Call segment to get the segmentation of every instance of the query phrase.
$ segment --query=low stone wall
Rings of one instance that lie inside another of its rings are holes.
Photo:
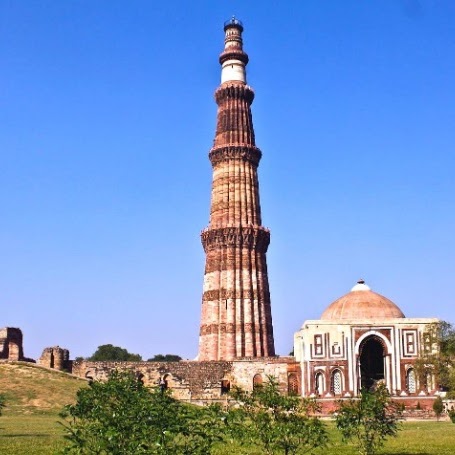
[[[403,418],[424,419],[434,418],[435,416],[432,406],[436,397],[434,396],[422,396],[424,397],[414,398],[393,397],[394,401],[402,404],[404,407]],[[347,400],[348,398],[325,398],[317,400],[321,407],[321,415],[331,415],[338,407],[338,402],[341,400]]]
[[[207,361],[203,362],[195,361],[163,362],[91,362],[87,361],[73,362],[72,367],[72,373],[78,376],[95,380],[106,380],[112,370],[133,371],[140,376],[146,386],[158,386],[161,380],[165,381],[167,385],[173,392],[175,398],[186,401],[195,401],[200,402],[226,400],[227,392],[235,385],[247,390],[253,390],[253,379],[259,377],[265,381],[267,376],[274,376],[279,382],[281,390],[286,394],[288,387],[288,370],[295,371],[295,360],[290,357],[271,357],[262,359],[247,358],[234,361]]]

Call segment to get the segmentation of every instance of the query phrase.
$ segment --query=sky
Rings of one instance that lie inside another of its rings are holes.
[[[318,319],[325,308],[362,278],[373,290],[393,300],[408,317],[436,317],[455,323],[454,291],[455,225],[455,3],[451,0],[162,1],[74,0],[0,0],[0,327],[19,327],[23,331],[25,356],[37,358],[45,347],[59,345],[70,350],[71,358],[91,355],[99,345],[111,343],[148,358],[159,353],[174,353],[190,359],[196,357],[205,259],[199,235],[209,222],[211,171],[208,155],[215,133],[216,109],[213,94],[221,79],[218,58],[224,43],[223,22],[235,14],[244,24],[244,47],[250,58],[246,76],[256,95],[252,108],[257,144],[264,153],[258,171],[263,222],[271,231],[268,261],[276,350],[282,356],[292,349],[293,335],[306,319]]]

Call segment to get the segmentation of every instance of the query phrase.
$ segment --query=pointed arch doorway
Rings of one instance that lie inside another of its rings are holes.
[[[382,340],[378,336],[372,335],[363,340],[360,346],[359,353],[360,386],[361,389],[370,390],[378,381],[385,380],[385,358],[387,354],[386,348]]]

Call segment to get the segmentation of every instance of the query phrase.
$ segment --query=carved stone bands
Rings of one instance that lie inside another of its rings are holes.
[[[216,166],[217,164],[231,160],[247,161],[257,168],[257,167],[262,156],[260,149],[254,146],[230,145],[225,146],[217,147],[212,148],[209,154],[209,158],[212,164],[212,166]]]
[[[237,83],[222,84],[215,92],[215,99],[218,105],[222,104],[227,99],[231,99],[246,100],[250,106],[254,99],[254,91],[250,86]]]
[[[248,289],[244,290],[240,289],[228,289],[222,288],[220,289],[205,291],[203,294],[203,301],[216,301],[220,299],[224,300],[227,299],[247,299],[254,300],[256,296],[258,298],[253,289]]]
[[[231,246],[241,248],[246,248],[250,250],[255,250],[264,253],[266,252],[270,241],[270,232],[266,229],[262,227],[224,227],[226,228],[210,229],[204,230],[201,234],[201,238],[205,253],[213,249],[227,247]]]
[[[254,329],[253,324],[249,323],[242,325],[231,323],[221,323],[217,324],[204,324],[200,326],[200,335],[204,335],[224,333],[229,333],[234,334],[237,332],[245,330],[250,332]],[[274,355],[273,351],[270,355]],[[268,326],[269,329],[272,326]]]
[[[238,60],[244,63],[245,65],[248,64],[249,58],[247,54],[241,49],[237,49],[230,46],[229,50],[225,50],[220,54],[219,59],[220,64],[222,64],[228,60]]]
[[[220,333],[218,332],[225,333],[236,333],[236,328],[238,332],[246,328],[250,330],[252,329],[252,324],[247,324],[251,327],[246,327],[238,325],[231,323],[222,323],[218,324],[212,324],[202,325],[200,328],[200,335],[215,334]]]

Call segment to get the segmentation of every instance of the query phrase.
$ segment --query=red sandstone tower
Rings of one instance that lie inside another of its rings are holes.
[[[275,356],[266,256],[270,238],[269,230],[261,226],[261,216],[257,170],[262,153],[256,146],[250,107],[254,98],[254,92],[246,83],[246,67],[249,57],[243,50],[242,33],[244,28],[239,20],[233,18],[224,24],[225,46],[219,60],[222,67],[221,84],[215,92],[215,99],[218,106],[216,131],[213,147],[210,151],[209,156],[213,169],[210,221],[209,226],[200,234],[206,257],[199,345],[199,360],[230,360],[242,357]]]

